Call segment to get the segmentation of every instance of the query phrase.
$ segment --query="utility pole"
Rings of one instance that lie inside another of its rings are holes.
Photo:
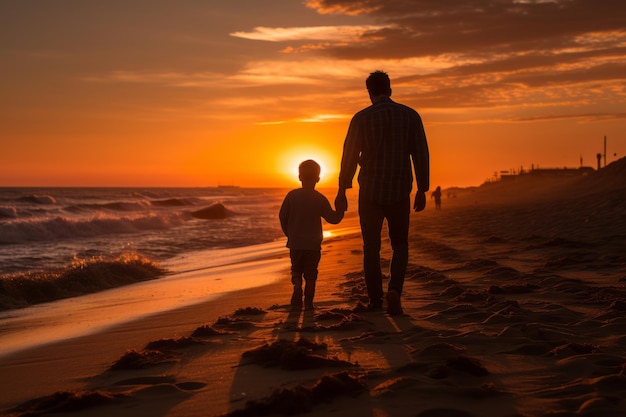
[[[604,167],[606,167],[607,163],[606,155],[607,147],[607,138],[605,134],[604,139]]]

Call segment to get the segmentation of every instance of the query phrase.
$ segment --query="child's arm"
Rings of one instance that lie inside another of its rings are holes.
[[[281,206],[279,213],[279,218],[282,230],[286,237],[288,235],[287,231],[288,229],[289,207],[289,202],[287,198],[285,198]]]
[[[341,221],[344,217],[345,213],[345,211],[341,210],[339,211],[335,210],[334,213],[336,213],[337,217],[336,218],[336,222],[333,222],[333,224],[337,224],[341,222]]]
[[[337,224],[343,219],[345,211],[340,210],[333,210],[331,206],[329,200],[325,199],[324,209],[322,215],[323,218],[329,223],[333,224]]]

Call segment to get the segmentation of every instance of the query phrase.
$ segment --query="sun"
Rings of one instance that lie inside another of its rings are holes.
[[[338,171],[337,158],[329,152],[321,148],[300,146],[286,151],[279,159],[279,171],[292,182],[298,183],[298,168],[301,162],[311,159],[315,161],[319,164],[321,169],[320,176],[320,185],[330,185],[336,178],[336,174]]]

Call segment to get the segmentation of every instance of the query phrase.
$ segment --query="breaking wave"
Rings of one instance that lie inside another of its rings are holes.
[[[105,235],[134,233],[142,231],[157,230],[163,230],[183,224],[190,217],[188,213],[182,212],[178,213],[150,213],[133,216],[112,217],[101,214],[87,219],[64,217],[22,219],[9,222],[0,223],[0,244],[9,244],[77,238],[95,237]]]
[[[87,259],[74,258],[66,267],[51,271],[35,272],[31,273],[0,276],[0,311],[9,309],[26,307],[32,305],[96,292],[138,282],[157,278],[164,275],[166,271],[151,260],[133,253],[126,253],[113,258],[100,257]]]
[[[39,195],[33,194],[31,195],[23,196],[17,199],[18,201],[36,204],[46,205],[55,204],[58,202],[54,197],[47,195]]]

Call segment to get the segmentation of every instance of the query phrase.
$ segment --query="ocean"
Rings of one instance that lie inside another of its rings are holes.
[[[86,265],[106,262],[109,267],[127,263],[129,258],[140,259],[142,263],[158,265],[170,272],[177,267],[202,269],[204,260],[209,266],[218,252],[224,257],[224,250],[247,247],[282,240],[283,236],[278,219],[278,211],[287,189],[216,187],[208,188],[0,188],[0,280],[6,282],[36,277],[40,281],[53,281],[64,274],[77,269],[85,270],[84,274],[95,274],[100,272],[87,271]],[[193,252],[196,265],[190,266],[179,260]],[[145,279],[138,276],[130,279],[139,281]]]

